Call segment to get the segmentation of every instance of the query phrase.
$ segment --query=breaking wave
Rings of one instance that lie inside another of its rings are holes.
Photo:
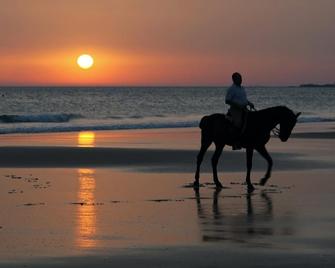
[[[80,118],[81,116],[73,114],[67,114],[63,113],[61,114],[48,114],[28,115],[10,115],[4,114],[6,115],[0,115],[0,121],[4,123],[32,123],[36,122],[36,123],[40,122],[49,123],[47,122],[58,123],[69,122],[71,119],[76,118]]]

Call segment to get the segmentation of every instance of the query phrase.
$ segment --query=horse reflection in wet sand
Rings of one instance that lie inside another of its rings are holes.
[[[270,236],[289,236],[294,234],[290,217],[285,216],[285,221],[280,220],[281,216],[277,216],[280,223],[274,224],[275,218],[273,211],[273,202],[271,197],[263,190],[259,195],[249,194],[238,196],[232,196],[226,199],[224,196],[220,196],[221,189],[217,188],[213,193],[212,203],[208,197],[202,198],[198,188],[194,188],[198,216],[203,242],[214,242],[231,241],[241,243],[264,243],[264,238]],[[252,198],[256,198],[255,207]]]
[[[260,181],[260,185],[265,185],[267,181],[270,177],[273,163],[272,159],[265,147],[265,144],[269,141],[271,132],[278,124],[280,129],[278,135],[281,141],[286,142],[290,136],[300,114],[300,113],[295,114],[292,110],[284,106],[277,106],[258,111],[248,112],[246,127],[240,140],[242,147],[246,148],[247,164],[246,184],[248,188],[248,192],[252,192],[254,189],[250,179],[250,175],[252,166],[253,151],[255,150],[259,152],[259,154],[267,160],[268,166],[266,174]],[[205,153],[210,145],[214,142],[216,149],[212,158],[213,179],[217,188],[223,188],[218,178],[217,171],[217,166],[219,158],[225,145],[232,145],[235,139],[233,130],[230,122],[224,114],[213,114],[202,118],[199,126],[201,129],[201,148],[197,158],[197,166],[195,176],[194,188],[199,188],[200,167]]]

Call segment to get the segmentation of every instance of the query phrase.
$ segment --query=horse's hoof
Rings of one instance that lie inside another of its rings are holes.
[[[193,184],[193,188],[195,189],[199,189],[200,187],[200,185],[198,181],[195,181]]]
[[[247,190],[249,194],[253,192],[255,189],[253,185],[251,184],[252,185],[248,185]]]
[[[262,186],[265,186],[266,183],[269,178],[265,177],[259,180],[261,181],[258,183]]]
[[[215,181],[216,189],[222,189],[223,187],[223,186],[218,180],[216,183]]]

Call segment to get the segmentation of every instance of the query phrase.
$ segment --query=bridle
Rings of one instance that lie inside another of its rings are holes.
[[[272,134],[277,137],[279,137],[280,133],[280,128],[276,126],[275,127],[275,128],[271,130]]]

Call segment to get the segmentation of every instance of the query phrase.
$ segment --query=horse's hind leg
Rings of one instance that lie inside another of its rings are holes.
[[[268,166],[267,171],[265,175],[260,181],[260,185],[262,185],[264,186],[269,178],[271,177],[271,174],[273,163],[271,156],[270,156],[265,147],[266,146],[262,146],[255,149],[259,152],[259,154],[262,156],[267,160],[268,164]]]
[[[206,152],[208,148],[211,144],[211,142],[209,139],[203,138],[202,137],[201,143],[201,147],[200,151],[197,156],[197,166],[195,176],[194,187],[197,188],[199,187],[200,169],[201,164],[203,160],[204,155]]]
[[[221,155],[222,151],[224,147],[224,144],[217,144],[216,142],[216,149],[212,158],[212,163],[213,175],[213,179],[215,184],[217,188],[223,188],[223,187],[218,178],[217,171],[217,167],[218,161]]]

